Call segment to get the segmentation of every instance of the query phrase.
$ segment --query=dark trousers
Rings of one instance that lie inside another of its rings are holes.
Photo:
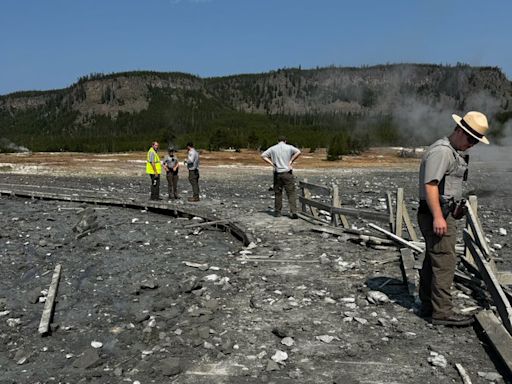
[[[151,193],[150,198],[153,199],[157,199],[159,198],[160,182],[160,175],[150,174],[151,182]]]
[[[189,170],[189,181],[192,187],[193,197],[195,198],[199,198],[199,170],[195,169],[197,170]]]
[[[283,188],[285,189],[287,196],[289,204],[290,213],[297,213],[297,198],[294,179],[292,172],[286,172],[280,173],[274,172],[274,181],[275,203],[275,212],[281,212],[282,208],[282,202]]]
[[[451,286],[453,282],[456,263],[455,245],[456,243],[456,223],[454,218],[450,214],[446,220],[448,227],[447,233],[442,237],[437,236],[433,231],[433,216],[429,213],[418,213],[418,223],[426,243],[426,247],[425,256],[420,274],[420,279],[419,294],[422,304],[425,308],[432,309],[432,318],[441,318],[451,315],[453,307],[451,293]]]
[[[178,174],[174,174],[170,172],[166,174],[166,176],[168,184],[168,194],[169,198],[178,198],[178,191],[177,187],[178,183]]]

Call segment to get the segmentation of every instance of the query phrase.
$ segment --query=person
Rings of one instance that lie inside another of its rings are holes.
[[[186,144],[188,154],[185,163],[187,166],[189,173],[189,181],[192,187],[193,196],[188,198],[188,202],[197,202],[200,200],[199,195],[199,153],[196,151],[192,142]]]
[[[166,176],[168,184],[168,199],[179,199],[177,186],[178,184],[178,178],[179,164],[178,159],[175,155],[175,149],[172,147],[168,147],[168,155],[164,158],[163,165],[166,172]]]
[[[421,162],[419,173],[419,193],[420,203],[417,216],[419,226],[425,240],[426,245],[425,256],[420,274],[419,295],[421,300],[420,317],[431,318],[431,322],[436,325],[465,326],[470,325],[473,321],[473,317],[457,314],[453,310],[452,300],[450,291],[453,281],[456,264],[455,244],[456,240],[456,222],[453,213],[453,208],[462,197],[462,188],[463,182],[467,177],[468,160],[459,153],[468,150],[479,142],[490,144],[485,135],[489,127],[486,116],[480,112],[470,111],[462,118],[456,115],[451,115],[457,125],[450,135],[434,142],[426,151]]]
[[[160,182],[161,166],[160,159],[157,152],[159,147],[159,142],[154,141],[149,149],[147,153],[146,169],[146,173],[150,175],[151,181],[151,190],[150,199],[153,200],[161,200],[159,196]]]
[[[275,209],[274,214],[276,217],[281,216],[282,206],[282,192],[284,186],[287,196],[289,205],[290,215],[291,219],[297,219],[297,200],[292,164],[301,154],[300,150],[293,146],[288,144],[285,137],[281,136],[278,140],[278,144],[270,147],[261,154],[262,159],[269,164],[273,166],[274,170],[273,187],[275,195]]]

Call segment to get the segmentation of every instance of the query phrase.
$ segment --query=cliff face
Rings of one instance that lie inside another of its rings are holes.
[[[303,70],[299,68],[282,69],[265,73],[212,78],[202,78],[182,73],[136,72],[86,76],[66,89],[38,92],[21,92],[0,96],[0,136],[20,143],[48,141],[42,148],[53,148],[48,138],[61,137],[60,148],[72,138],[75,142],[69,148],[81,148],[83,139],[103,141],[107,136],[116,144],[130,136],[134,140],[150,133],[155,136],[171,138],[186,134],[212,142],[211,136],[226,138],[231,145],[246,145],[250,141],[265,144],[279,129],[294,132],[302,129],[305,145],[316,138],[309,136],[308,131],[316,126],[327,132],[315,145],[326,145],[327,136],[342,129],[364,128],[371,138],[380,137],[391,143],[394,137],[407,137],[412,129],[420,142],[437,134],[440,127],[445,127],[451,113],[476,109],[486,113],[490,118],[499,120],[502,132],[506,132],[506,123],[512,116],[512,84],[498,68],[484,67],[399,64],[356,68],[341,68],[333,67]],[[124,148],[133,148],[127,142]]]
[[[57,103],[59,108],[70,108],[84,115],[106,115],[114,118],[121,112],[135,113],[147,109],[151,98],[149,90],[156,89],[194,91],[208,98],[215,98],[233,109],[251,113],[280,114],[335,113],[387,113],[392,111],[396,104],[412,97],[430,105],[445,102],[447,108],[457,109],[461,103],[476,97],[493,99],[496,108],[506,110],[512,95],[512,84],[498,68],[478,68],[466,66],[449,67],[433,65],[420,65],[404,64],[359,68],[326,68],[311,70],[287,69],[261,74],[202,79],[184,74],[127,73],[83,80],[64,90],[37,92],[23,92],[0,96],[0,109],[14,111],[38,108]]]

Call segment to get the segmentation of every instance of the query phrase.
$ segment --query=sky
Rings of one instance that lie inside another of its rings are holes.
[[[329,66],[361,66],[392,63],[424,63],[454,65],[459,62],[477,66],[498,66],[512,80],[512,24],[510,20],[512,1],[435,0],[219,0],[0,0],[0,95],[17,91],[58,89],[70,86],[82,76],[94,73],[109,73],[138,70],[183,72],[205,77],[267,72],[281,68],[300,67],[304,69]]]

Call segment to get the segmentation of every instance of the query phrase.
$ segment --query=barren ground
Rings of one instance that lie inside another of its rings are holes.
[[[202,201],[194,205],[182,199],[168,205],[235,221],[253,238],[256,246],[248,250],[227,233],[209,229],[185,228],[198,220],[178,219],[152,212],[111,207],[89,207],[77,203],[0,197],[0,341],[0,383],[118,383],[456,383],[462,382],[454,366],[462,363],[474,383],[489,383],[495,374],[505,374],[476,326],[460,329],[432,326],[413,313],[414,303],[402,282],[397,248],[375,249],[338,237],[312,232],[310,222],[272,217],[271,172],[254,152],[230,153],[202,153],[201,184]],[[105,155],[56,154],[0,155],[0,189],[49,191],[54,193],[143,199],[149,195],[149,181],[143,173],[145,153]],[[305,154],[296,165],[295,177],[319,184],[339,183],[343,204],[369,209],[379,209],[384,192],[404,187],[407,204],[414,223],[418,159],[399,159],[393,152],[380,149],[335,163],[323,161],[324,153]],[[511,170],[506,166],[474,162],[467,189],[479,195],[479,216],[501,269],[511,269]],[[43,306],[41,290],[48,289],[54,267],[58,262],[63,266],[51,336],[40,337],[37,330]],[[490,305],[485,299],[453,288],[458,309]],[[72,230],[84,215],[95,218],[100,228],[81,238]],[[392,301],[376,304],[367,299],[369,290],[383,291]],[[447,363],[445,367],[429,364],[432,351],[443,355]],[[180,190],[184,198],[190,189],[185,172],[181,171]],[[272,358],[277,351],[286,352],[288,359],[276,364]],[[358,228],[368,228],[365,220],[349,218],[349,222]],[[92,348],[92,341],[102,342],[101,348]],[[199,269],[184,262],[203,264]],[[511,382],[504,378],[496,378],[494,382]],[[498,229],[505,229],[508,234],[501,236]],[[162,180],[162,195],[167,184]]]

